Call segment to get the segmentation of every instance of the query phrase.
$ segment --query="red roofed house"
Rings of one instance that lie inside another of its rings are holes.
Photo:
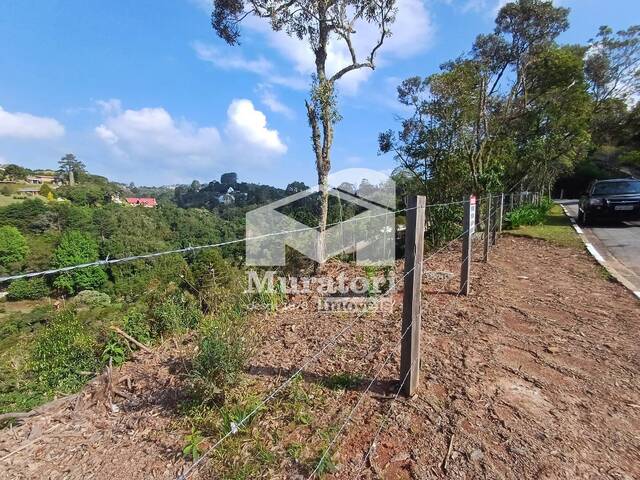
[[[131,205],[137,206],[139,205],[143,206],[147,208],[152,208],[158,205],[155,198],[145,197],[130,197],[126,198],[126,202]]]

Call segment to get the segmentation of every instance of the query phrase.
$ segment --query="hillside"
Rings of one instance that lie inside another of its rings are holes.
[[[633,428],[638,419],[638,385],[626,372],[637,371],[637,302],[620,285],[608,282],[585,253],[535,240],[508,237],[501,239],[490,264],[475,263],[474,294],[467,298],[450,295],[457,281],[425,283],[422,382],[417,398],[396,400],[398,363],[399,309],[388,315],[371,314],[326,354],[305,368],[300,378],[263,407],[249,425],[217,447],[194,478],[307,478],[334,435],[340,434],[322,471],[325,478],[461,478],[479,475],[491,478],[533,478],[544,472],[545,478],[568,478],[613,475],[617,478],[633,478],[640,474],[634,453],[639,447]],[[255,313],[251,325],[256,344],[240,379],[229,391],[224,409],[195,407],[188,394],[189,365],[197,340],[189,334],[163,343],[150,353],[140,352],[125,366],[104,373],[79,394],[45,408],[3,438],[0,447],[7,457],[3,478],[30,478],[59,473],[72,477],[176,478],[189,464],[181,455],[197,430],[199,451],[206,452],[240,415],[244,415],[294,371],[333,334],[354,320],[351,316],[307,313],[301,298],[289,300],[272,313]],[[455,245],[429,262],[429,269],[457,271],[459,249]],[[352,267],[333,263],[332,275]]]

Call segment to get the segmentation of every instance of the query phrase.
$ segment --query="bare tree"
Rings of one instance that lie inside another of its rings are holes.
[[[315,58],[315,67],[310,98],[305,101],[311,136],[321,197],[319,257],[324,261],[324,233],[326,229],[328,210],[328,177],[331,165],[330,153],[334,135],[334,125],[341,118],[337,108],[335,86],[336,82],[349,72],[364,68],[375,69],[375,58],[378,51],[391,33],[389,27],[395,20],[396,0],[214,0],[214,9],[212,15],[212,26],[219,36],[231,45],[237,44],[240,36],[239,25],[243,19],[252,15],[269,20],[273,31],[285,31],[289,36],[308,41]],[[378,28],[377,40],[364,59],[358,56],[352,40],[356,26],[361,23],[370,23]],[[328,44],[332,41],[343,42],[350,55],[350,62],[331,75],[327,73]]]

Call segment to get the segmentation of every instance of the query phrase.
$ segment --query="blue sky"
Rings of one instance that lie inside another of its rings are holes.
[[[303,102],[308,90],[311,57],[307,45],[270,31],[267,25],[254,19],[243,26],[242,46],[230,47],[217,38],[209,25],[208,0],[4,0],[0,26],[0,163],[17,163],[31,167],[53,167],[63,154],[73,152],[88,165],[89,170],[116,180],[144,185],[172,184],[217,179],[223,171],[237,171],[242,180],[284,186],[295,179],[315,184],[314,164]],[[395,167],[391,156],[377,156],[377,136],[380,131],[397,126],[397,116],[404,113],[395,100],[395,88],[403,77],[433,74],[441,63],[467,51],[478,33],[491,31],[500,0],[399,0],[399,14],[392,39],[381,49],[377,70],[348,74],[339,85],[339,104],[344,119],[337,125],[333,154],[333,169],[364,167],[382,170]],[[640,2],[633,0],[562,0],[556,3],[571,8],[571,29],[560,37],[562,42],[586,43],[603,23],[620,30],[640,21]],[[356,35],[363,55],[374,34],[363,26]],[[345,53],[334,47],[330,59],[330,68],[338,68]]]

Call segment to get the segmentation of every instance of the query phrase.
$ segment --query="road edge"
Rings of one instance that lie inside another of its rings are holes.
[[[630,282],[613,266],[600,254],[594,245],[590,242],[585,233],[575,220],[569,213],[565,205],[558,203],[562,209],[565,215],[571,223],[578,236],[582,241],[590,255],[619,283],[629,290],[639,301],[640,299],[640,290],[636,290],[635,286]]]

